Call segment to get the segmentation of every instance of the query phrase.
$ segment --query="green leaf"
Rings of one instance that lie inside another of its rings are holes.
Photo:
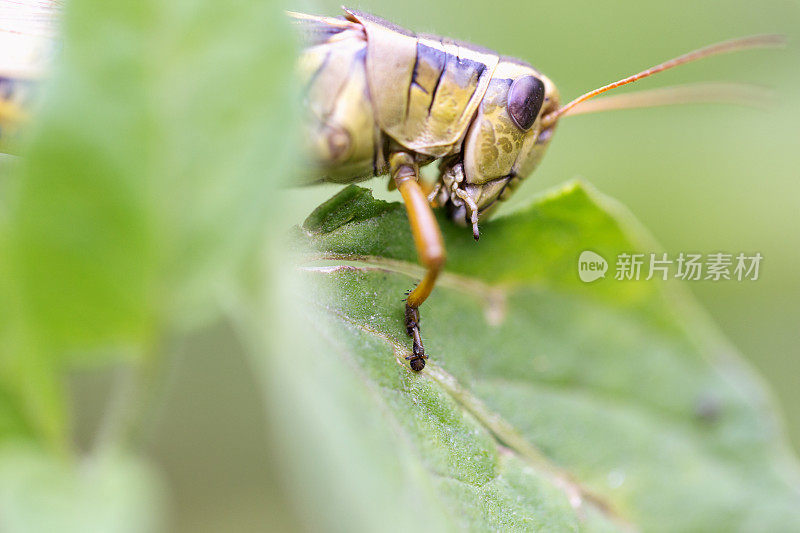
[[[411,353],[403,325],[403,293],[421,277],[403,206],[372,200],[370,192],[351,186],[315,211],[293,238],[303,248],[296,285],[285,283],[276,293],[287,321],[295,325],[283,335],[285,350],[261,366],[277,392],[269,396],[295,494],[319,507],[308,525],[321,526],[351,516],[352,530],[372,530],[387,524],[397,528],[496,530],[611,530],[716,531],[791,530],[800,528],[800,480],[771,405],[757,379],[684,294],[678,282],[599,280],[588,285],[577,278],[577,258],[586,249],[611,260],[621,252],[659,250],[624,210],[581,183],[572,183],[540,198],[527,209],[482,225],[480,243],[473,242],[470,232],[441,218],[450,259],[434,293],[421,309],[424,339],[430,359],[423,373],[412,373],[403,358]]]

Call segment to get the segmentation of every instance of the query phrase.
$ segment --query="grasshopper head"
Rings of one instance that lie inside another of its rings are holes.
[[[476,114],[466,134],[461,153],[442,161],[442,185],[439,199],[455,221],[472,225],[474,236],[478,238],[477,221],[479,216],[510,195],[524,178],[534,170],[543,155],[555,129],[555,122],[542,127],[542,117],[557,108],[559,104],[558,92],[551,81],[530,66],[515,59],[503,58],[497,66]]]

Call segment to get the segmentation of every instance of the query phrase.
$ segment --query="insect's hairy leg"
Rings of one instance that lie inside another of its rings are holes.
[[[419,183],[419,168],[411,154],[404,152],[397,152],[390,155],[389,160],[391,175],[403,198],[418,255],[419,262],[428,269],[423,279],[408,295],[406,300],[405,321],[408,335],[413,339],[412,357],[409,357],[411,368],[417,372],[425,367],[425,354],[419,328],[419,307],[428,297],[434,288],[437,277],[445,262],[446,256],[442,234],[427,198]]]

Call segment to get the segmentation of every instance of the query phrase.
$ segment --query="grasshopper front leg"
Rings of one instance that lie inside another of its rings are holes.
[[[419,307],[428,297],[433,289],[437,277],[445,262],[446,256],[442,235],[427,198],[419,183],[419,168],[412,155],[405,152],[395,152],[389,158],[391,176],[403,198],[418,255],[419,261],[427,270],[423,280],[407,295],[405,311],[405,322],[407,334],[413,339],[412,355],[408,359],[412,370],[420,371],[424,368],[426,356],[421,337]]]

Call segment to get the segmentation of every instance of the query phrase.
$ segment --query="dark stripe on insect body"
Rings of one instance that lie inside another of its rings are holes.
[[[408,106],[415,111],[413,120],[424,121],[429,118],[429,111],[433,104],[435,96],[435,91],[442,74],[445,64],[445,54],[443,49],[436,48],[437,42],[425,37],[418,37],[416,44],[416,60],[414,73],[408,95]],[[411,113],[409,112],[406,117],[407,122]]]
[[[467,118],[466,127],[474,114],[474,109],[469,109],[470,103],[478,91],[482,76],[486,73],[490,76],[493,65],[488,65],[484,62],[467,56],[475,51],[452,40],[428,37],[430,41],[440,46],[439,49],[429,47],[427,51],[431,53],[439,63],[439,75],[431,92],[431,97],[428,103],[427,116],[429,121],[433,121],[431,128],[449,121],[447,115],[454,109],[459,112],[453,118]]]
[[[443,58],[442,67],[435,86],[433,91],[431,95],[431,100],[428,109],[428,116],[430,117],[432,113],[436,100],[438,94],[442,83],[446,75],[446,68],[447,64],[448,54],[445,49],[443,53]]]
[[[453,61],[454,55],[457,62],[457,47],[452,42],[444,40],[440,40],[445,54],[443,68],[436,86],[429,111],[429,117],[437,103],[438,102],[441,106],[441,94],[443,83],[446,89],[449,80],[447,79],[452,70],[451,65],[455,62]]]
[[[473,60],[459,55],[455,58],[453,71],[454,77],[454,81],[462,87],[467,87],[475,82],[482,74],[487,67],[485,63]]]
[[[428,112],[429,127],[439,129],[453,142],[457,142],[457,138],[463,135],[472,119],[489,81],[498,57],[497,55],[485,56],[492,64],[487,64],[477,52],[450,40],[441,40],[442,48],[445,54],[443,67],[430,103]]]
[[[365,43],[354,39],[349,41],[343,41],[327,45],[327,56],[323,64],[315,73],[314,79],[308,89],[308,100],[310,109],[321,119],[325,120],[336,106],[337,98],[346,82],[353,65],[354,56],[360,51],[364,50]]]
[[[433,74],[435,81],[431,86],[428,78],[421,80],[417,77],[417,83],[429,96],[429,103],[427,107],[427,115],[429,116],[435,99],[435,95],[443,77],[446,58],[446,54],[444,50],[427,44],[418,39],[417,48],[418,59],[421,59],[427,70]]]
[[[408,118],[409,112],[411,108],[412,90],[416,84],[416,79],[418,74],[419,58],[419,44],[417,41],[417,47],[411,79],[407,89],[405,116],[406,121]]]
[[[430,117],[431,115],[435,100],[437,94],[443,77],[444,77],[444,71],[442,71],[437,79],[436,85],[434,87],[428,107],[427,112],[427,116]]]

